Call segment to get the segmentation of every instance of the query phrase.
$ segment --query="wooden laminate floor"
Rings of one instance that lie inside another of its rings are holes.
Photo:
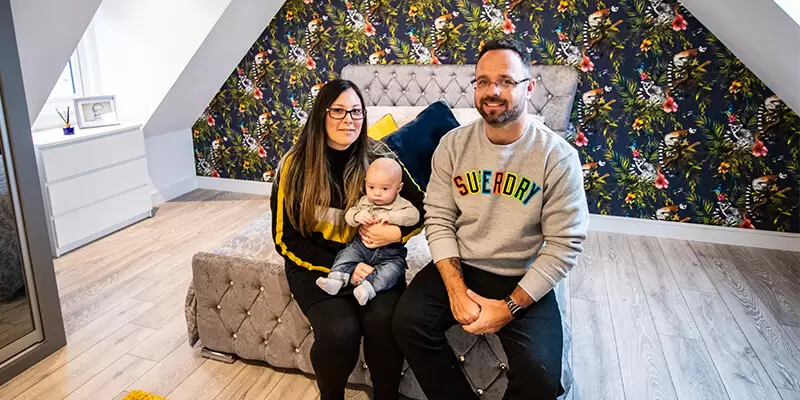
[[[30,311],[30,304],[28,300],[27,295],[23,290],[21,292],[5,302],[0,302],[0,348],[1,348],[33,331],[33,320]]]
[[[572,364],[582,399],[752,399],[800,400],[800,254],[796,253],[591,232],[579,265],[568,277],[568,321],[573,331]],[[258,364],[243,363],[225,364],[200,358],[198,349],[187,345],[182,303],[191,275],[190,261],[194,252],[212,250],[269,208],[266,197],[198,190],[161,206],[156,216],[59,258],[55,264],[69,345],[1,387],[0,399],[121,399],[129,391],[137,389],[153,392],[171,399],[275,399],[286,400],[319,398],[314,380],[303,375],[280,372]],[[349,398],[367,399],[364,391],[348,390]]]

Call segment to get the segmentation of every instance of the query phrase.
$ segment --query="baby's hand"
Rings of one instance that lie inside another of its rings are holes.
[[[375,223],[376,222],[374,217],[368,213],[366,212],[360,212],[356,214],[355,219],[356,222],[362,225],[370,225]]]
[[[380,217],[376,219],[377,224],[378,223],[385,224],[391,224],[391,213],[389,212],[384,212]]]

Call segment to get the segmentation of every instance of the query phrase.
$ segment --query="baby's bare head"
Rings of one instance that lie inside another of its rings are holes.
[[[389,158],[378,158],[370,164],[366,176],[366,194],[369,200],[378,205],[385,205],[393,202],[403,186],[402,179],[402,168],[398,162]]]

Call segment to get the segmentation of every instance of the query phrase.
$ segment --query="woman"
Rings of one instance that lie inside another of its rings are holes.
[[[374,399],[397,399],[403,358],[391,332],[391,317],[396,303],[406,286],[402,279],[395,288],[380,294],[364,306],[359,306],[352,294],[352,285],[334,296],[328,295],[315,284],[316,279],[327,275],[337,253],[358,233],[367,247],[378,247],[397,242],[405,242],[420,231],[422,221],[412,228],[377,224],[356,229],[347,226],[344,220],[345,211],[356,204],[362,195],[367,167],[375,158],[391,154],[379,143],[368,138],[363,97],[358,88],[349,80],[332,80],[320,90],[304,128],[297,141],[282,160],[270,200],[273,218],[273,234],[277,250],[285,257],[286,273],[290,289],[314,330],[315,342],[311,350],[311,360],[315,371],[322,400],[343,399],[346,383],[358,360],[362,334],[364,338],[364,351],[374,388]],[[423,216],[423,194],[408,174],[404,171],[402,197],[412,202]],[[370,266],[361,262],[352,275],[352,283],[358,282],[375,270]]]

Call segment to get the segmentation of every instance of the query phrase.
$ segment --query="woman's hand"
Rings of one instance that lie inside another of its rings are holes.
[[[356,286],[364,279],[370,274],[375,271],[375,268],[362,262],[360,262],[356,267],[353,272],[351,276],[351,285]]]
[[[361,225],[359,228],[359,233],[365,246],[366,247],[372,249],[388,245],[388,244],[400,242],[402,239],[401,229],[397,226],[384,223],[378,223],[370,225]]]

